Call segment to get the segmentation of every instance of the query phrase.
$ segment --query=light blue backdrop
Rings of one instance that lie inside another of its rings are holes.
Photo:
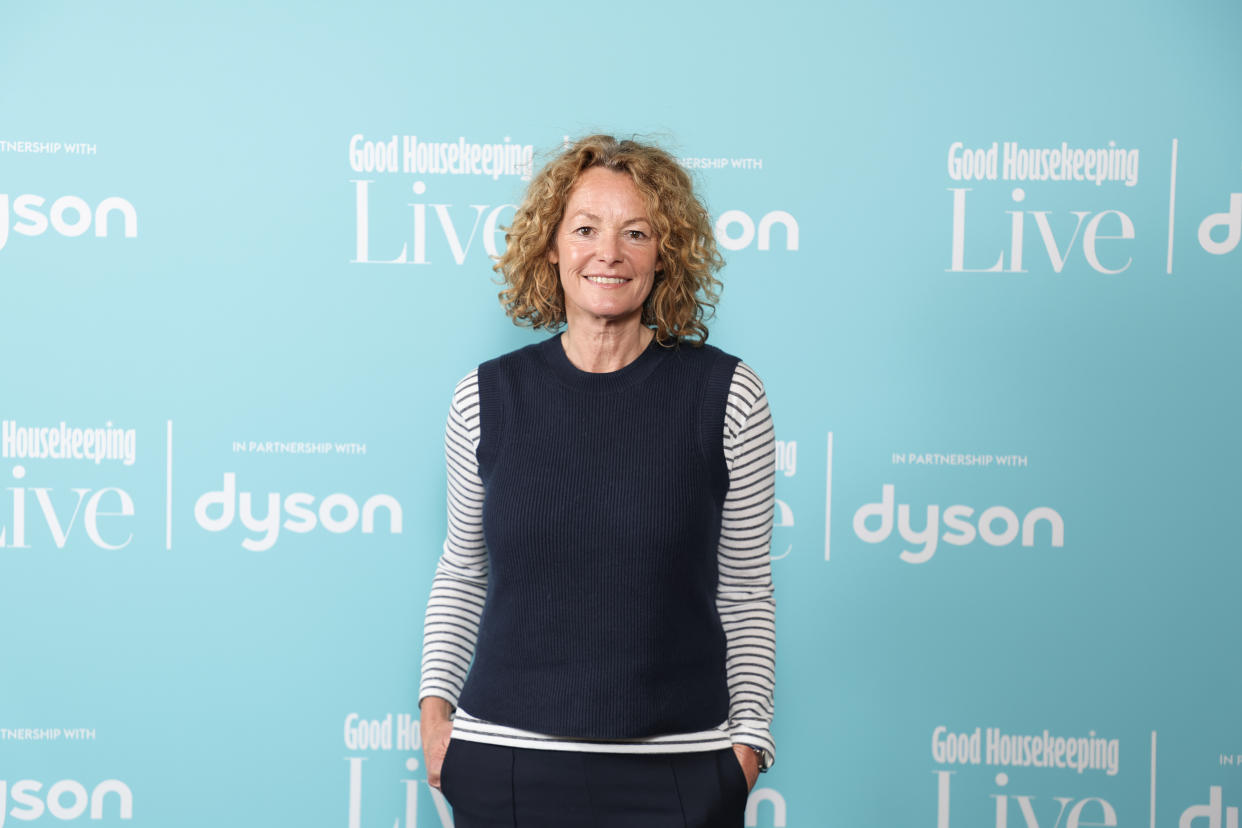
[[[748,826],[1070,827],[1092,825],[1235,828],[1242,799],[1242,670],[1238,642],[1242,557],[1237,538],[1242,195],[1242,10],[1236,2],[1036,4],[639,3],[598,7],[360,2],[333,10],[307,4],[76,2],[0,5],[0,619],[0,823],[78,821],[155,826],[442,826],[406,716],[415,713],[421,614],[444,528],[442,428],[452,384],[481,360],[532,340],[502,317],[487,254],[525,184],[521,169],[486,172],[483,153],[547,156],[567,137],[598,130],[655,137],[691,166],[728,247],[724,295],[710,341],[745,358],[765,378],[782,444],[774,554],[779,630],[777,765],[752,796]],[[404,167],[405,138],[479,152],[479,171],[456,174]],[[397,143],[397,172],[350,164],[352,140]],[[59,457],[62,433],[83,457]]]

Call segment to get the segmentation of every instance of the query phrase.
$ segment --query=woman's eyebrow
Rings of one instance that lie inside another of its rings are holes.
[[[578,210],[566,217],[571,219],[584,218],[590,221],[597,222],[602,221],[601,217],[585,210]],[[651,223],[647,216],[636,216],[624,220],[621,224],[627,225],[639,222]]]

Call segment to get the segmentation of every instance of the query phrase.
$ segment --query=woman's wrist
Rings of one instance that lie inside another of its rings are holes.
[[[766,772],[770,764],[768,760],[766,751],[764,749],[748,743],[740,742],[734,744],[745,748],[753,753],[757,763],[758,768],[760,772]]]
[[[426,696],[419,701],[420,721],[426,722],[430,721],[435,722],[451,720],[454,708],[452,704],[444,698],[436,696]]]

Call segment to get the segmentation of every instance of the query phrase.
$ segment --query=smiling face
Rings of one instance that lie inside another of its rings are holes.
[[[571,329],[576,322],[590,324],[625,322],[641,323],[642,307],[651,291],[658,269],[658,244],[641,195],[629,175],[602,167],[592,167],[583,172],[571,191],[548,258],[558,269],[565,298],[566,320]]]

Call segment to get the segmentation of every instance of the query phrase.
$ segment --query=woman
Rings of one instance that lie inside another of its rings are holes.
[[[456,826],[741,826],[748,790],[772,761],[774,610],[768,553],[773,507],[773,430],[761,382],[746,365],[704,342],[721,264],[708,216],[676,159],[655,147],[596,134],[567,148],[534,178],[507,234],[507,248],[496,267],[507,283],[500,297],[514,321],[565,332],[481,365],[456,388],[447,427],[449,528],[426,613],[420,708],[427,775],[453,805]]]

